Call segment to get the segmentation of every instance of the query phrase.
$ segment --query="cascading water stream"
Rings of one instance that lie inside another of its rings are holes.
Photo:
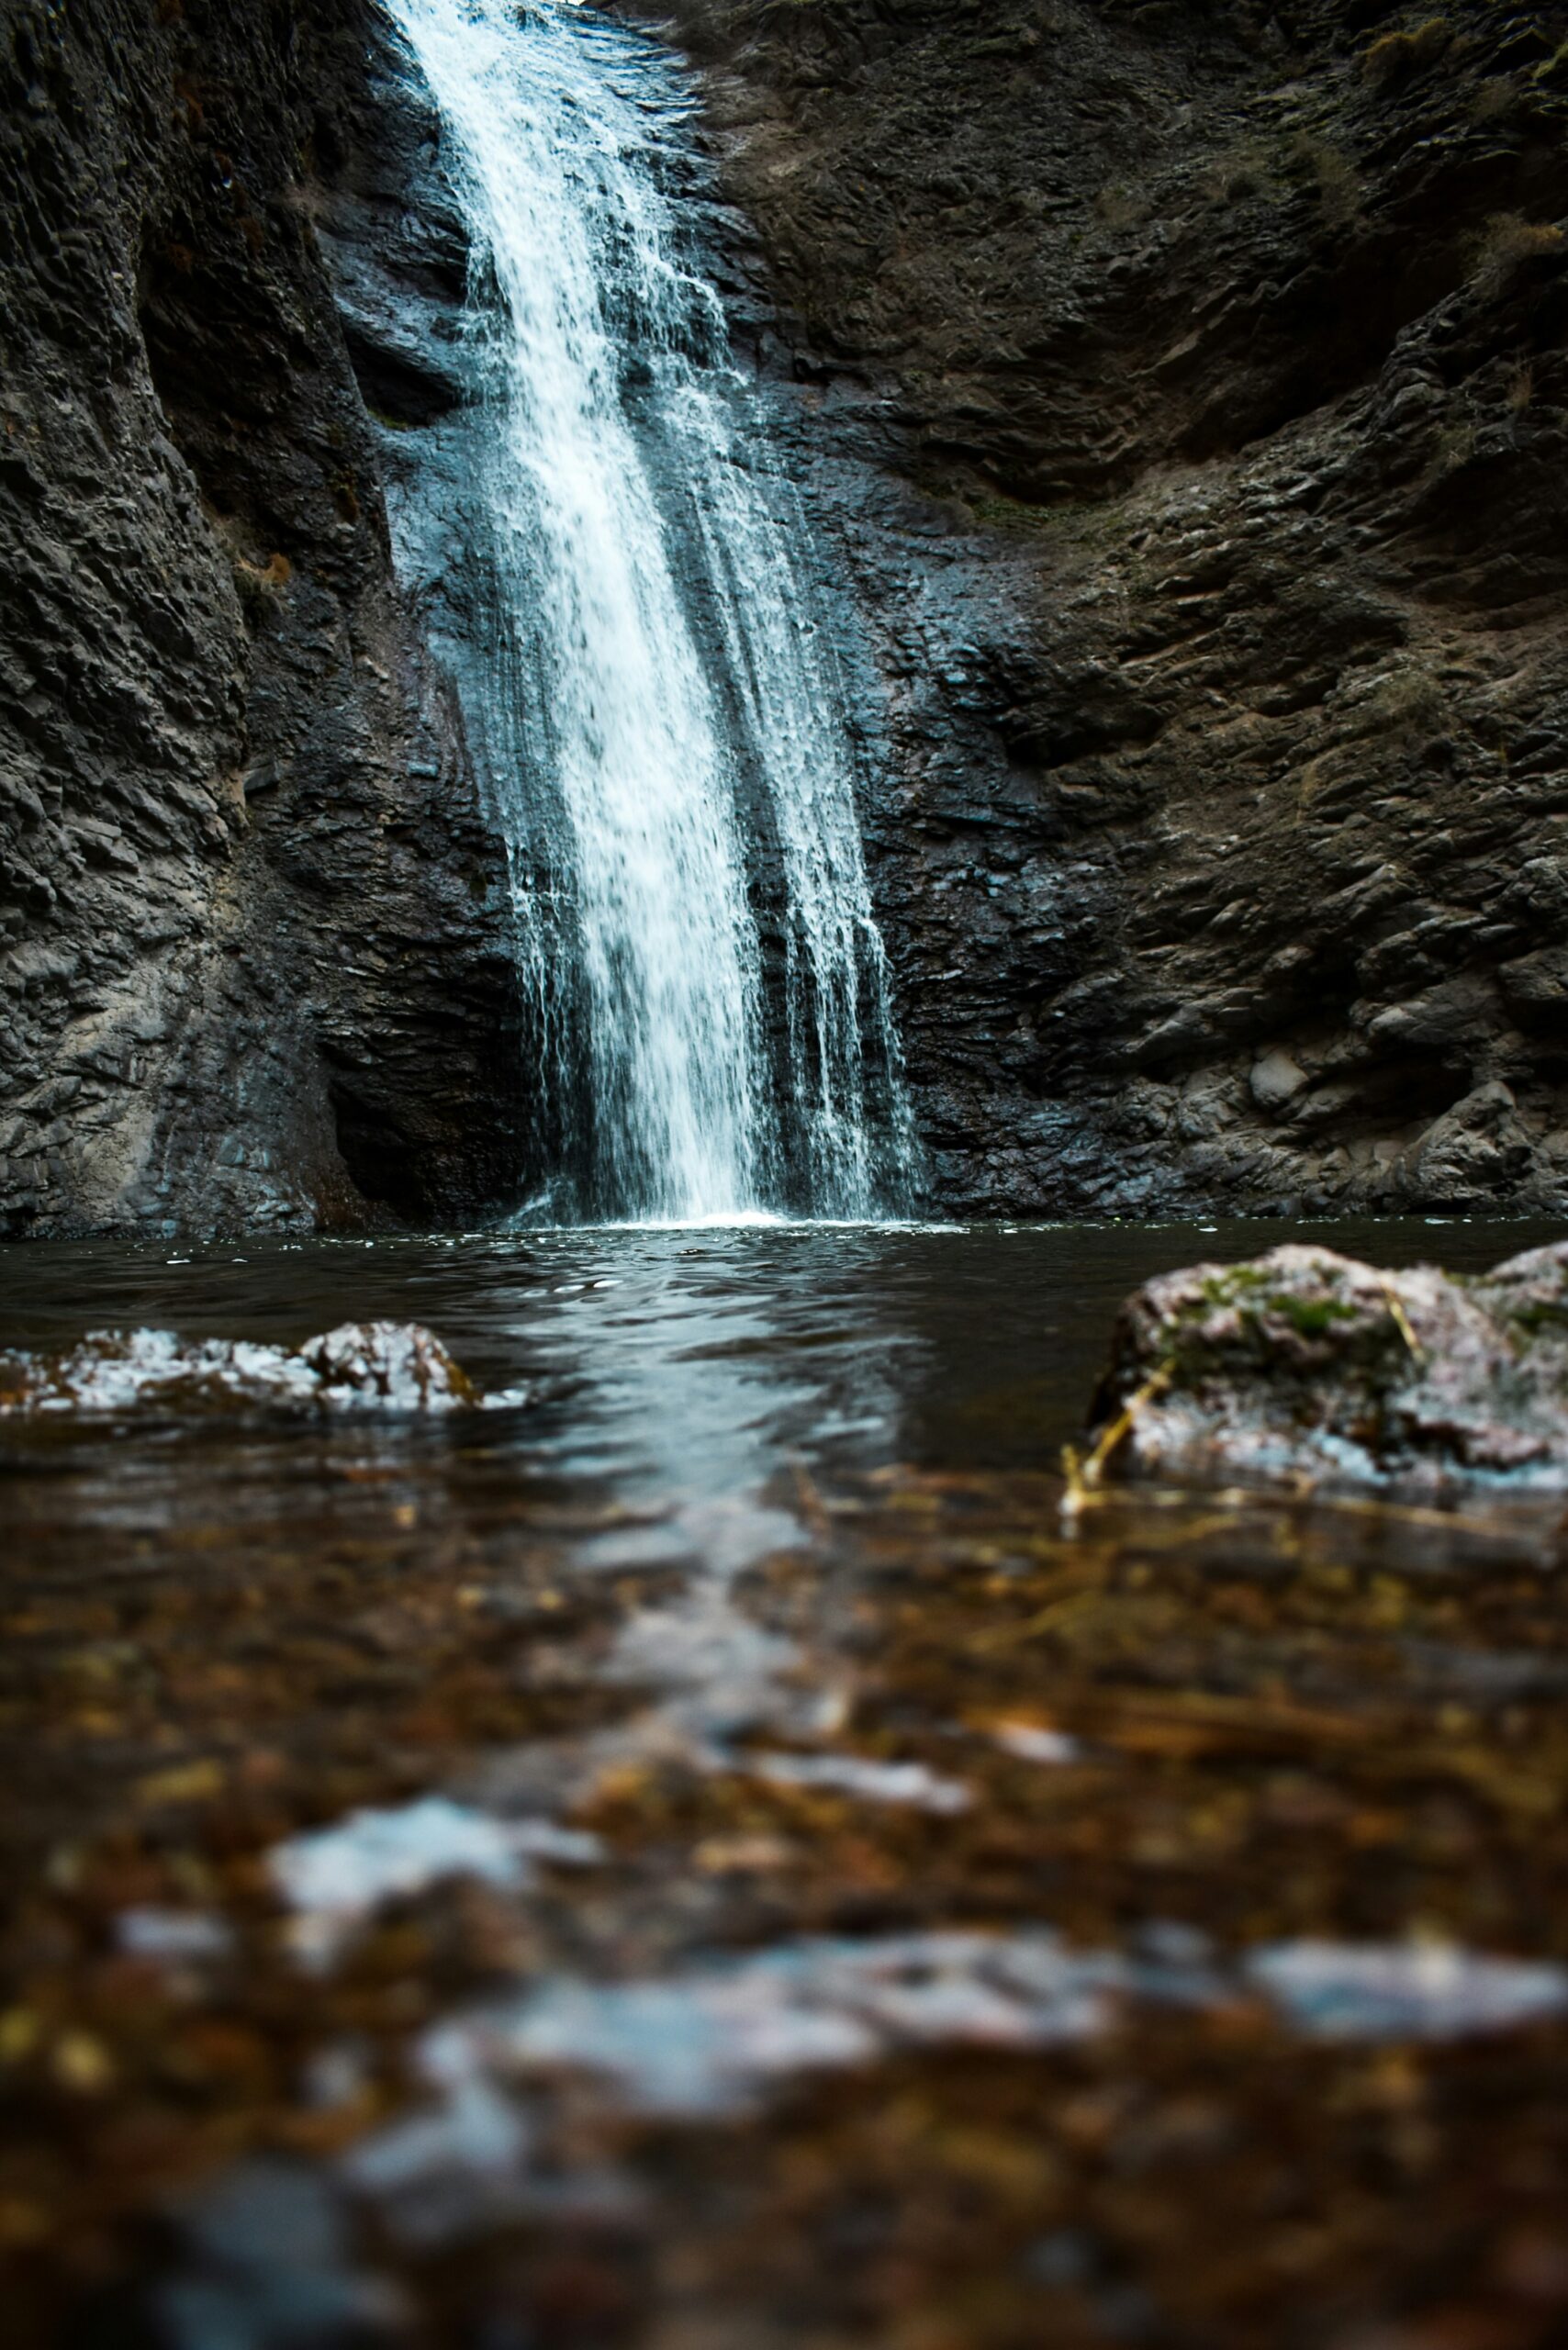
[[[804,525],[731,358],[719,298],[686,256],[667,176],[689,104],[671,61],[647,39],[561,0],[387,0],[441,116],[442,169],[463,215],[471,253],[466,327],[476,356],[477,455],[494,584],[485,644],[456,679],[507,837],[557,1139],[580,1214],[697,1218],[783,1204],[859,1217],[897,1204],[911,1152],[883,957],[867,890],[841,692],[825,632],[804,597],[789,544]],[[778,901],[766,957],[755,905]]]

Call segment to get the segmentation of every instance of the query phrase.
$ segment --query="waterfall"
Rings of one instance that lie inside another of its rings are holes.
[[[387,0],[440,115],[441,164],[469,238],[470,442],[491,588],[455,683],[511,857],[520,956],[537,1018],[537,1076],[560,1164],[550,1213],[692,1219],[777,1206],[863,1217],[896,1205],[910,1161],[910,1135],[880,941],[869,901],[855,802],[854,763],[830,632],[799,576],[805,520],[731,353],[721,302],[692,256],[673,181],[693,165],[682,128],[691,106],[673,60],[648,38],[564,0]]]

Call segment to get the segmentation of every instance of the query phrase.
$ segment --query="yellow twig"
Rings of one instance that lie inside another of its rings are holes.
[[[833,1531],[832,1516],[804,1459],[799,1455],[791,1454],[788,1462],[800,1516],[813,1538],[820,1540],[830,1537]]]
[[[1099,1490],[1107,1463],[1135,1426],[1141,1413],[1170,1386],[1176,1368],[1174,1357],[1160,1366],[1137,1393],[1100,1437],[1087,1458],[1081,1460],[1071,1448],[1064,1449],[1064,1471],[1068,1483],[1067,1506],[1070,1509],[1081,1505],[1084,1499]]]
[[[1403,1338],[1415,1362],[1419,1365],[1425,1361],[1424,1350],[1412,1326],[1406,1308],[1390,1278],[1383,1277],[1381,1281],[1391,1317]]]

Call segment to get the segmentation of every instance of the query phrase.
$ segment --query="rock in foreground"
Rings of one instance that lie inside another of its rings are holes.
[[[173,1332],[149,1329],[89,1335],[69,1351],[54,1354],[0,1353],[0,1416],[62,1412],[100,1413],[150,1404],[197,1412],[257,1406],[312,1412],[362,1411],[440,1412],[478,1404],[481,1400],[473,1383],[432,1333],[419,1325],[380,1321],[342,1325],[294,1348],[246,1340],[183,1341]]]
[[[1151,1281],[1124,1305],[1114,1336],[1112,1363],[1094,1402],[1089,1474],[1292,1483],[1321,1491],[1373,1486],[1435,1499],[1482,1487],[1568,1491],[1568,1242],[1525,1253],[1478,1278],[1454,1277],[1428,1265],[1387,1274],[1319,1247],[1283,1246],[1242,1265],[1201,1265]]]

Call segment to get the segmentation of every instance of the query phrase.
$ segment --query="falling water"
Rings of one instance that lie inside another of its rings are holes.
[[[486,646],[457,680],[510,844],[522,963],[538,1009],[543,1083],[577,1213],[695,1218],[785,1203],[860,1217],[896,1203],[911,1151],[883,958],[867,890],[840,686],[828,640],[794,569],[804,522],[731,356],[720,302],[685,252],[670,166],[690,163],[680,132],[689,104],[670,60],[645,38],[558,0],[389,0],[442,118],[442,162],[471,241],[467,329],[477,355],[481,483],[496,587]]]

